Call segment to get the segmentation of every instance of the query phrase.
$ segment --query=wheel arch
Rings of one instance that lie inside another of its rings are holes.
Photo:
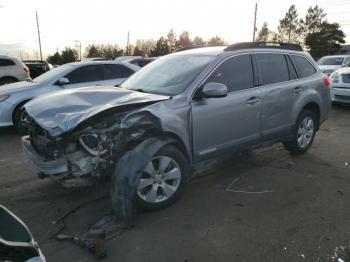
[[[149,138],[155,138],[163,140],[171,140],[170,144],[174,145],[175,147],[183,153],[189,164],[192,167],[193,163],[191,155],[189,148],[187,148],[184,142],[176,133],[164,131],[160,129],[151,129],[141,137],[136,140],[131,140],[125,145],[125,149],[128,150],[135,147],[141,143],[145,140]]]
[[[306,103],[303,107],[301,111],[299,112],[298,116],[301,115],[299,114],[305,110],[313,111],[312,112],[316,114],[317,119],[316,128],[318,131],[320,124],[321,109],[320,106],[317,102],[311,101],[307,103]]]
[[[21,107],[32,99],[31,97],[30,99],[26,99],[20,102],[15,106],[13,111],[12,112],[12,119],[13,123],[15,123],[14,118],[15,118],[15,114],[20,107]]]
[[[7,76],[0,77],[0,81],[4,80],[5,79],[14,79],[15,81],[19,81],[19,79],[15,77],[10,75],[5,75]]]

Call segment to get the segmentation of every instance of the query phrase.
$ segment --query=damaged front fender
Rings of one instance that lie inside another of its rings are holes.
[[[158,138],[153,137],[145,140],[139,144],[132,150],[125,153],[119,160],[113,174],[111,196],[114,212],[116,216],[120,219],[128,226],[133,226],[135,213],[134,206],[134,200],[138,184],[143,171],[151,159],[153,155],[157,153],[162,147],[176,142],[175,140]]]

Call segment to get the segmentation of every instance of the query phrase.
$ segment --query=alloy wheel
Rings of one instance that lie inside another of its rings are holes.
[[[305,117],[301,122],[298,129],[298,135],[297,137],[298,143],[301,148],[305,148],[309,145],[312,140],[314,133],[314,122],[312,118],[310,117]]]
[[[173,159],[169,157],[165,156],[156,156],[149,162],[144,171],[140,179],[137,191],[138,196],[145,201],[149,203],[159,203],[167,200],[176,193],[181,181],[182,176],[180,167],[178,163]]]

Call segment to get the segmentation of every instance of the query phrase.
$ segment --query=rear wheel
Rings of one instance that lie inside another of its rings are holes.
[[[163,208],[171,204],[178,199],[183,192],[186,185],[189,172],[189,165],[183,153],[174,146],[168,145],[163,148],[156,153],[149,162],[145,169],[143,171],[137,188],[136,201],[138,207],[148,210],[153,210]]]
[[[314,112],[308,110],[304,110],[299,116],[296,124],[293,130],[293,135],[291,140],[283,143],[285,148],[294,154],[301,154],[305,153],[309,149],[313,142],[316,133],[317,125],[317,118]]]

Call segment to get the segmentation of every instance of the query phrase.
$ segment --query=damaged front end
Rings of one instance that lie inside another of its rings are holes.
[[[58,181],[64,186],[68,187],[87,186],[92,184],[97,180],[108,178],[111,173],[111,169],[118,160],[119,156],[134,144],[135,144],[151,130],[159,128],[159,122],[152,114],[147,111],[136,112],[134,111],[99,114],[80,125],[74,132],[70,132],[57,137],[52,137],[46,130],[41,127],[31,118],[28,123],[28,129],[29,135],[22,137],[23,148],[26,155],[31,161],[35,168],[38,169],[40,178],[51,177]]]

